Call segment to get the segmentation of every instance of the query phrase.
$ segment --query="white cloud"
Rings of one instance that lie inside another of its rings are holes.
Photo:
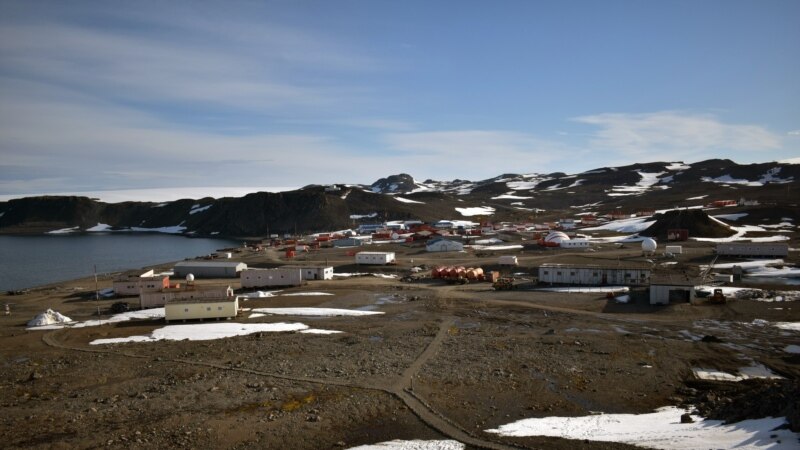
[[[441,176],[442,166],[451,165],[458,168],[458,177],[475,178],[487,178],[503,172],[518,172],[523,168],[536,167],[541,169],[544,165],[565,156],[566,146],[556,142],[540,139],[533,135],[524,133],[500,130],[448,130],[442,131],[391,133],[384,136],[385,143],[401,159],[414,159],[416,168],[412,173],[426,172],[421,176],[437,178]],[[439,163],[438,167],[430,166]],[[486,161],[492,161],[489,166]]]
[[[720,150],[733,151],[760,151],[780,149],[782,144],[778,136],[761,126],[724,123],[714,116],[672,111],[663,111],[643,114],[609,113],[577,117],[572,120],[582,123],[598,126],[600,130],[594,134],[589,143],[594,147],[622,153],[628,157],[638,158],[656,152],[668,152],[672,159],[683,157],[693,159],[718,156]]]
[[[787,135],[794,136],[800,136],[800,130],[792,130],[787,133]]]

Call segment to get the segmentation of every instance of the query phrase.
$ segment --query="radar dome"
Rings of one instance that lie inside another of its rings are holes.
[[[560,231],[555,231],[549,233],[544,240],[549,243],[560,244],[561,242],[571,240],[567,234]]]
[[[657,245],[656,241],[650,238],[647,238],[642,241],[642,250],[646,252],[653,252],[657,249]]]
[[[187,282],[193,282],[195,278],[193,274],[189,273],[191,274],[187,274],[186,279]]]

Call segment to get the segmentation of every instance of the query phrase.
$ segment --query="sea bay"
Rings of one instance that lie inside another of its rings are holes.
[[[6,236],[0,236],[0,290],[4,291],[28,288],[93,275],[96,266],[97,274],[116,272],[208,254],[218,249],[239,245],[239,242],[225,239],[191,238],[180,236],[150,233],[93,233],[74,235]]]

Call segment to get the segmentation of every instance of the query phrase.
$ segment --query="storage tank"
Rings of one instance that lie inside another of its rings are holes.
[[[651,238],[645,238],[642,242],[642,251],[646,253],[652,253],[656,251],[657,245],[656,241]]]
[[[470,268],[466,271],[466,275],[468,279],[473,280],[478,280],[483,278],[483,269],[481,268]]]

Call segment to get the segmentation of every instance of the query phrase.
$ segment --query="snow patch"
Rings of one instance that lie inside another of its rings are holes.
[[[672,162],[672,163],[666,166],[665,167],[666,170],[677,171],[690,169],[692,167],[689,165],[687,165],[682,162]]]
[[[293,293],[281,294],[281,296],[330,296],[335,294],[323,292],[295,292],[297,293]]]
[[[277,315],[310,316],[321,317],[352,316],[363,316],[380,314],[384,314],[383,312],[325,308],[301,307],[290,308],[254,308],[253,312]]]
[[[727,220],[735,221],[739,219],[748,215],[748,213],[735,213],[737,214],[732,214],[714,215],[713,217],[720,219]]]
[[[639,182],[632,186],[621,185],[613,186],[611,190],[612,192],[607,195],[612,196],[628,196],[641,194],[647,191],[659,182],[659,177],[667,172],[650,173],[646,172],[637,171],[641,178]],[[661,188],[669,188],[666,186],[661,186]]]
[[[656,221],[648,221],[647,218],[637,217],[638,218],[623,219],[614,221],[598,226],[586,228],[582,229],[585,231],[612,231],[624,233],[636,233],[644,230],[651,226]]]
[[[494,197],[491,198],[494,200],[507,199],[518,200],[531,199],[534,197],[526,196],[519,196],[511,194],[504,194]]]
[[[401,197],[394,197],[396,200],[404,203],[415,204],[425,204],[425,202],[422,202],[409,199]]]
[[[476,207],[460,208],[457,207],[454,209],[464,216],[488,215],[492,215],[495,211],[495,209],[491,207],[484,206],[480,207]]]
[[[31,320],[27,323],[27,327],[38,327],[50,325],[65,324],[73,321],[68,317],[63,315],[58,312],[51,309],[47,309],[46,311],[38,315]]]
[[[110,231],[112,227],[110,225],[101,223],[98,222],[96,226],[91,227],[86,230],[88,232],[101,232]]]
[[[364,445],[356,447],[352,447],[348,450],[462,450],[466,448],[465,444],[452,440],[394,440],[370,445]]]
[[[367,214],[363,215],[359,215],[355,214],[349,216],[349,218],[353,220],[357,220],[367,218],[373,218],[378,216],[377,212]]]
[[[333,276],[338,277],[344,278],[362,276],[372,276],[380,278],[392,279],[397,278],[397,275],[393,274],[369,273],[334,273]]]
[[[785,450],[795,448],[800,434],[794,433],[783,427],[786,422],[784,417],[748,420],[726,425],[720,420],[706,420],[696,415],[692,416],[694,423],[681,423],[680,416],[687,411],[670,405],[647,414],[604,414],[576,417],[548,417],[536,419],[525,419],[486,431],[504,436],[522,437],[527,436],[545,436],[569,439],[624,443],[642,447],[673,450],[678,449],[737,448],[747,449],[764,448]]]
[[[174,226],[170,226],[153,228],[135,227],[130,227],[131,231],[138,232],[153,232],[171,234],[178,234],[183,233],[186,229],[186,227],[181,225]]]
[[[90,342],[90,345],[98,345],[137,342],[154,342],[163,340],[178,341],[182,340],[199,341],[211,340],[251,334],[261,332],[279,332],[298,331],[308,329],[307,325],[300,323],[259,323],[253,324],[231,323],[202,323],[187,325],[170,325],[154,330],[150,335],[142,336],[133,336],[121,338],[98,339]]]
[[[201,206],[200,204],[197,204],[193,205],[189,212],[190,215],[205,211],[212,207],[214,205],[212,204],[207,205],[205,206]]]
[[[79,227],[75,227],[58,229],[47,232],[47,234],[67,234],[77,232],[79,231]]]
[[[317,329],[308,329],[304,330],[298,331],[303,334],[316,334],[325,335],[342,333],[342,331],[335,330]]]
[[[603,287],[561,287],[541,288],[535,289],[538,291],[572,293],[604,293],[613,292],[617,293],[624,292],[629,292],[629,287],[625,286],[605,286]]]

